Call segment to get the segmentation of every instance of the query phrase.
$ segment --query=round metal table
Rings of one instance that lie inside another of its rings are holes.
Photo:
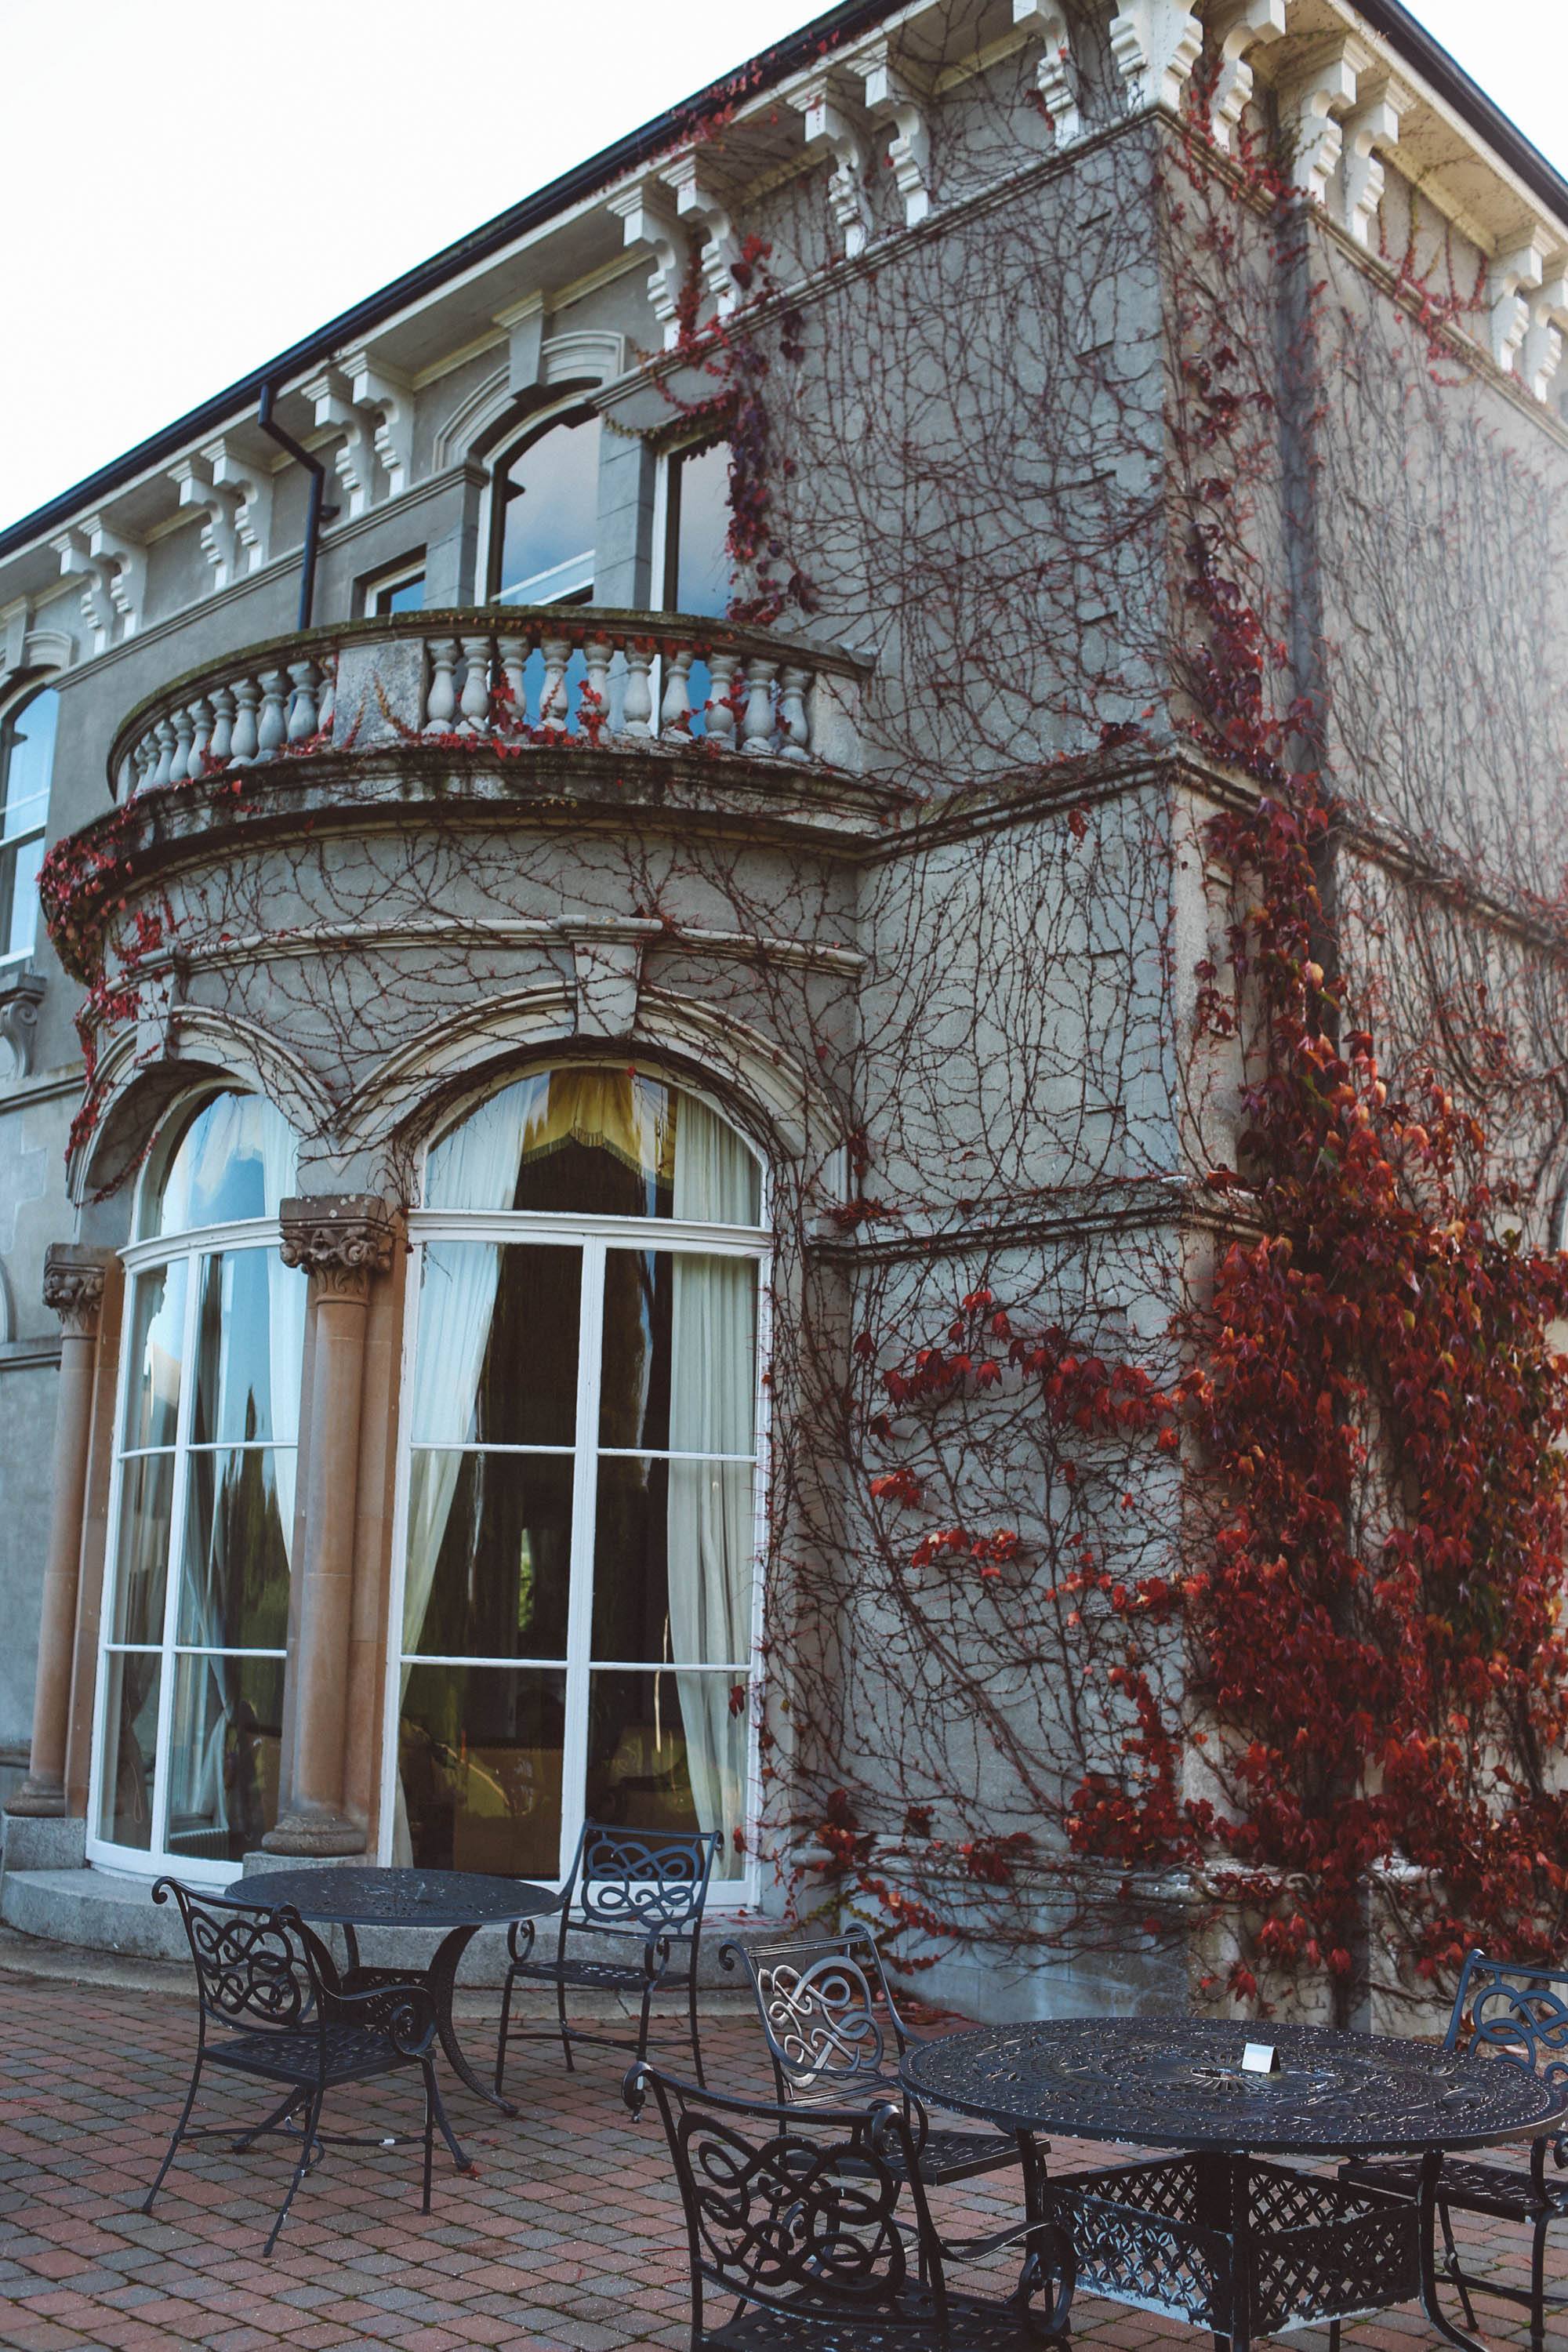
[[[470,2091],[510,2117],[519,2112],[471,2070],[456,2038],[451,2006],[458,1965],[470,1941],[484,1927],[546,1915],[561,1908],[561,1891],[527,1881],[463,1872],[349,1866],[255,1872],[233,1882],[226,1890],[226,1899],[262,1909],[292,1908],[311,1926],[339,1926],[344,1932],[348,1958],[345,1990],[376,1982],[419,1981],[432,1994],[439,2039],[451,2068]],[[366,1969],[361,1964],[355,1929],[408,1927],[446,1931],[425,1969]]]
[[[1508,2063],[1444,2052],[1436,2045],[1310,2027],[1105,2018],[1042,2021],[957,2033],[910,2050],[901,2079],[917,2098],[1015,2130],[1184,2151],[1179,2156],[1054,2177],[1043,2185],[1041,2215],[1072,2238],[1079,2284],[1090,2292],[1202,2326],[1239,2352],[1255,2337],[1310,2320],[1340,2321],[1420,2297],[1427,2317],[1451,2343],[1479,2352],[1437,2309],[1434,2232],[1436,2179],[1444,2151],[1475,2149],[1560,2128],[1568,2114],[1568,2093]],[[1378,2152],[1415,2155],[1423,2164],[1418,2202],[1264,2160],[1282,2156],[1325,2158]],[[1275,2053],[1274,2069],[1252,2072],[1242,2063],[1248,2046]]]

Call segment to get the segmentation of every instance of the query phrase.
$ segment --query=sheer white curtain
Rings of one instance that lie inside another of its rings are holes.
[[[426,1244],[411,1415],[411,1461],[402,1643],[405,1654],[417,1648],[464,1456],[457,1450],[470,1434],[499,1280],[500,1251],[496,1244],[467,1242]],[[487,1101],[429,1155],[426,1207],[506,1211],[512,1205],[531,1111],[549,1083],[544,1077],[503,1090]],[[405,1864],[412,1859],[405,1797],[399,1777],[394,1834],[394,1861]],[[405,1692],[412,1666],[404,1663],[400,1686]]]
[[[670,1631],[690,1780],[700,1826],[723,1833],[718,1873],[735,1876],[742,1868],[732,1832],[745,1822],[748,1710],[731,1711],[731,1692],[740,1674],[679,1672],[707,1661],[738,1664],[749,1659],[754,1556],[754,1472],[748,1463],[671,1462],[668,1466],[668,1550]],[[756,1268],[753,1261],[679,1254],[674,1256],[670,1424],[671,1452],[749,1454],[753,1451]],[[684,1097],[677,1121],[673,1208],[675,1219],[752,1225],[759,1216],[757,1163],[735,1133],[704,1106]]]

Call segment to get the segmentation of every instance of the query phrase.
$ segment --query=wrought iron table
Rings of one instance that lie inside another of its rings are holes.
[[[1435,2045],[1316,2028],[1116,2018],[1043,2021],[963,2032],[912,2049],[900,2074],[916,2097],[1008,2129],[1182,2150],[1179,2155],[1061,2176],[1040,2184],[1041,2217],[1071,2237],[1079,2284],[1093,2293],[1203,2327],[1238,2352],[1258,2336],[1323,2320],[1335,2324],[1419,2297],[1427,2318],[1450,2343],[1480,2352],[1438,2309],[1434,2240],[1435,2189],[1443,2152],[1490,2146],[1558,2128],[1568,2113],[1568,2092],[1507,2063],[1446,2053]],[[1418,2202],[1260,2159],[1285,2156],[1322,2158],[1397,2150],[1423,2159]],[[1241,2063],[1248,2043],[1273,2046],[1278,2070],[1250,2073]]]
[[[458,2042],[451,2011],[457,1970],[468,1946],[481,1928],[540,1916],[559,1910],[563,1898],[560,1890],[521,1880],[462,1872],[353,1866],[255,1872],[230,1884],[226,1899],[261,1908],[291,1907],[311,1925],[336,1925],[344,1932],[348,1963],[344,1990],[400,1980],[423,1982],[433,1996],[438,2037],[449,2065],[470,2091],[510,2117],[519,2111],[471,2070]],[[426,1969],[366,1969],[361,1964],[356,1928],[447,1929]]]

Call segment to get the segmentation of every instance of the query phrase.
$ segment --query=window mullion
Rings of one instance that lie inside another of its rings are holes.
[[[591,1648],[605,1243],[598,1238],[584,1244],[581,1284],[570,1592],[568,1609],[566,1696],[563,1738],[561,1868],[563,1874],[571,1861],[584,1814],[589,1712],[589,1655]]]
[[[174,1437],[174,1472],[172,1484],[169,1546],[165,1566],[165,1599],[160,1675],[160,1702],[155,1749],[152,1849],[167,1855],[168,1790],[174,1673],[174,1637],[178,1616],[190,1449],[189,1441],[196,1373],[195,1354],[200,1306],[202,1255],[193,1251],[188,1259],[181,1387]]]

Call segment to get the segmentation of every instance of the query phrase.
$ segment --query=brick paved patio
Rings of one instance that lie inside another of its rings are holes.
[[[452,2116],[481,2170],[471,2179],[437,2170],[432,2214],[419,2214],[416,2151],[335,2151],[303,2186],[273,2259],[258,2258],[286,2161],[277,2143],[235,2159],[218,2141],[183,2154],[151,2221],[137,2211],[184,2089],[195,2024],[191,2000],[150,1972],[76,1987],[67,1979],[71,1957],[58,1955],[52,1980],[16,1972],[15,1946],[0,1961],[0,2344],[8,2352],[63,2352],[87,2347],[133,2352],[186,2345],[238,2352],[285,2343],[301,2352],[384,2344],[414,2352],[495,2344],[525,2352],[612,2352],[612,2347],[679,2347],[687,2344],[684,2238],[656,2122],[634,2128],[619,2103],[620,2063],[612,2053],[586,2053],[574,2078],[542,2048],[521,2062],[508,2086],[525,2105],[513,2124],[447,2083]],[[1097,2347],[1205,2347],[1209,2339],[1131,2312],[1080,2298],[1075,2330]],[[419,2103],[412,2083],[344,2094],[336,2115],[341,2130],[411,2129]],[[731,2013],[709,2028],[712,2078],[728,2087],[761,2086],[756,2027]],[[1435,2341],[1415,2312],[1347,2330],[1346,2344],[1373,2351]],[[1009,2202],[1005,2178],[944,2205],[949,2226],[996,2227]],[[1497,2229],[1485,2254],[1472,2238],[1471,2258],[1523,2281],[1522,2236]],[[472,2053],[493,2047],[494,1997],[477,1993],[458,2010]],[[1525,2345],[1524,2316],[1493,2301],[1479,2315],[1493,2345]],[[1058,2163],[1095,2161],[1100,2151],[1058,2142]],[[1306,2331],[1292,2340],[1321,2352],[1327,2331]],[[1568,2283],[1568,2242],[1558,2243],[1556,2279]]]

